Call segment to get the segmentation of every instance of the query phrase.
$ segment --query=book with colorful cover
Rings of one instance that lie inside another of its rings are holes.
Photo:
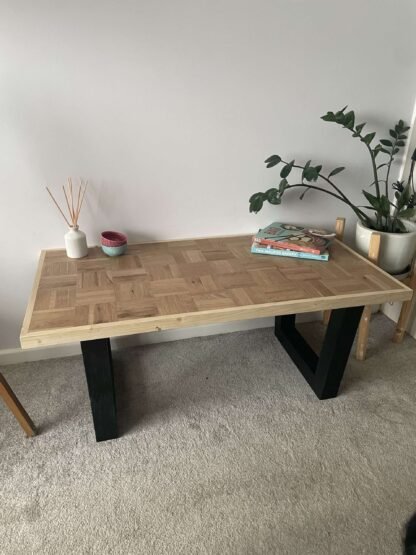
[[[257,254],[261,254],[279,256],[298,258],[324,261],[328,261],[329,257],[329,253],[325,252],[320,254],[316,254],[308,252],[297,251],[288,249],[274,248],[272,245],[262,246],[255,242],[254,241],[251,248],[251,252]]]
[[[260,243],[264,246],[269,245],[282,249],[288,249],[296,251],[314,254],[321,254],[327,250],[330,243],[335,234],[333,233],[297,225],[274,222],[257,233],[253,238],[254,243]]]

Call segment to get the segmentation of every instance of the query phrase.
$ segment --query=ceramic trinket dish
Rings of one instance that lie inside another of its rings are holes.
[[[127,236],[121,232],[111,231],[104,231],[101,235],[101,246],[104,253],[109,256],[119,256],[125,253],[127,249]]]

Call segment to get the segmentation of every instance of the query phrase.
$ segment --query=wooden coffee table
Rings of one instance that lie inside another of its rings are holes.
[[[97,247],[90,248],[87,258],[77,260],[67,259],[64,249],[42,251],[32,292],[21,332],[21,346],[28,348],[80,341],[84,362],[97,441],[116,438],[118,434],[110,341],[111,337],[269,316],[275,316],[275,334],[318,397],[324,399],[336,397],[364,305],[411,299],[412,291],[340,242],[334,241],[329,262],[314,261],[250,254],[251,236],[240,236],[146,243],[130,245],[126,255],[110,259]],[[295,314],[333,309],[319,358],[295,329]]]

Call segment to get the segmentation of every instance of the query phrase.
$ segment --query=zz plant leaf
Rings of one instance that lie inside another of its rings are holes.
[[[376,134],[377,133],[373,132],[366,135],[362,138],[362,140],[366,145],[370,145],[370,144],[374,138]]]
[[[338,167],[333,170],[332,170],[328,176],[328,178],[329,178],[338,174],[344,170],[345,170],[345,167]]]
[[[265,160],[266,166],[268,168],[274,167],[275,166],[281,162],[281,157],[277,155],[273,155],[271,156]]]
[[[282,169],[280,173],[280,177],[283,178],[287,178],[289,175],[293,167],[295,160],[292,160],[291,162],[285,165]]]

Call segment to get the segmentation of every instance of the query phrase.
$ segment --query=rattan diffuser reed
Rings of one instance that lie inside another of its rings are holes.
[[[73,186],[71,178],[68,178],[68,182],[67,186],[63,185],[62,188],[64,193],[66,204],[62,209],[48,187],[46,189],[68,226],[71,228],[78,229],[78,222],[88,184],[81,179],[77,189]],[[66,208],[68,212],[68,219],[65,214]]]

